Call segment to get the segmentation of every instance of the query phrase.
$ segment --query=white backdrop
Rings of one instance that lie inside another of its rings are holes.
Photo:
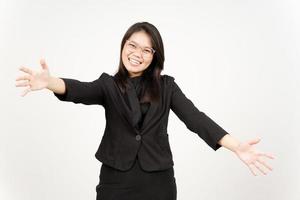
[[[164,41],[166,58],[164,74],[172,75],[188,98],[192,100],[199,110],[204,112],[230,133],[242,141],[258,137],[262,139],[257,148],[275,155],[277,159],[267,162],[275,168],[266,176],[253,176],[245,165],[231,152],[223,147],[215,152],[194,133],[188,130],[174,113],[170,112],[168,132],[174,158],[178,200],[218,200],[265,200],[266,198],[274,200],[298,200],[300,184],[299,163],[299,119],[300,115],[299,102],[299,67],[300,3],[295,0],[278,0],[230,1],[226,0],[198,1],[185,0],[181,2],[152,0],[143,2],[131,0],[121,1],[98,1],[87,0],[78,1],[23,0],[0,0],[0,87],[1,91],[0,170],[0,200],[56,200],[67,199],[80,200],[95,199],[101,164],[94,156],[105,128],[104,108],[96,105],[90,106],[61,102],[48,90],[33,92],[24,97],[20,97],[22,89],[15,87],[15,78],[23,73],[17,70],[22,65],[39,70],[39,59],[44,57],[53,76],[73,78],[83,81],[95,80],[103,71],[114,75],[118,64],[121,39],[129,26],[136,22],[145,21],[152,23],[159,29]]]

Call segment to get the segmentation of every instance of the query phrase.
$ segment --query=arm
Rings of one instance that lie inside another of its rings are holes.
[[[42,69],[38,71],[25,67],[19,67],[20,70],[26,73],[26,74],[19,76],[16,80],[16,87],[26,87],[24,91],[21,95],[23,97],[28,93],[32,91],[37,91],[46,88],[53,92],[55,96],[59,99],[63,101],[68,101],[76,103],[88,104],[98,104],[103,105],[105,97],[105,85],[104,87],[105,77],[106,73],[102,73],[99,78],[91,82],[82,82],[74,79],[62,78],[57,78],[50,75],[49,68],[44,59],[41,59],[40,62]]]
[[[217,150],[222,146],[218,143],[221,138],[230,133],[227,132],[210,118],[204,113],[198,110],[191,100],[187,98],[172,77],[171,84],[172,91],[171,102],[171,108],[173,112],[177,115],[180,120],[184,122],[187,128],[193,132],[194,132],[206,142],[212,149]]]
[[[186,124],[187,128],[196,133],[212,148],[216,150],[222,146],[231,151],[235,153],[242,162],[247,165],[250,170],[252,174],[256,176],[255,170],[259,170],[261,173],[266,174],[266,170],[261,167],[263,166],[272,171],[272,169],[262,158],[264,157],[274,159],[272,155],[258,151],[253,146],[258,143],[261,139],[255,139],[244,142],[239,142],[237,139],[230,135],[223,129],[211,119],[202,112],[199,111],[190,100],[186,97],[178,86],[173,79],[172,82],[172,89],[171,108],[178,117]]]
[[[53,91],[54,95],[60,100],[62,101],[66,101],[75,103],[79,103],[87,105],[97,104],[102,105],[104,104],[105,94],[104,77],[104,73],[102,73],[100,77],[97,79],[93,81],[89,82],[85,82],[74,79],[66,78],[53,78],[49,81],[49,85],[47,88]]]

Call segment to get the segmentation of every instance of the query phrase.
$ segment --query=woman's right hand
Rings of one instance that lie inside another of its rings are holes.
[[[19,70],[24,72],[27,74],[19,76],[16,80],[16,87],[27,87],[23,92],[21,95],[21,96],[25,96],[28,92],[32,91],[39,90],[46,88],[48,86],[50,78],[50,72],[46,63],[44,59],[41,59],[40,62],[42,69],[38,71],[33,70],[22,66],[22,67],[19,68]]]

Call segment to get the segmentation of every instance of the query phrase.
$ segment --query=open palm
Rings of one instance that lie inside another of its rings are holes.
[[[265,170],[262,166],[270,170],[272,170],[272,168],[263,160],[264,156],[266,158],[273,159],[275,158],[271,155],[266,153],[262,153],[262,152],[256,150],[254,146],[256,144],[261,140],[259,139],[255,139],[247,142],[241,143],[240,144],[237,149],[235,153],[239,158],[241,160],[247,165],[252,173],[256,176],[255,169],[259,170],[260,171],[265,175],[266,175],[266,171]]]
[[[22,66],[18,69],[26,73],[25,75],[21,75],[15,80],[19,82],[16,83],[16,87],[26,87],[21,96],[25,96],[28,92],[36,90],[40,90],[46,88],[48,85],[50,74],[47,64],[46,64],[44,59],[41,59],[40,62],[42,69],[38,71],[33,70]]]

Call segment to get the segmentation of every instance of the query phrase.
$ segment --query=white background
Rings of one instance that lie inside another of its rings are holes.
[[[256,0],[252,1],[240,0],[184,1],[180,2],[155,0],[149,1],[89,1],[0,0],[0,87],[1,91],[0,140],[0,200],[56,200],[67,199],[80,200],[95,199],[101,164],[94,156],[105,128],[104,108],[96,105],[89,106],[60,101],[48,90],[33,92],[24,97],[19,97],[23,89],[15,87],[15,78],[22,74],[18,69],[21,65],[40,70],[39,59],[45,57],[53,76],[72,78],[84,81],[95,80],[103,71],[114,75],[118,64],[121,39],[130,25],[140,21],[147,21],[153,24],[159,29],[164,41],[166,58],[164,74],[172,75],[188,98],[192,100],[199,110],[204,112],[231,134],[242,141],[260,137],[262,141],[257,145],[257,149],[276,155],[276,160],[266,160],[275,169],[267,175],[253,176],[246,166],[229,150],[222,148],[215,152],[194,133],[188,130],[174,113],[170,111],[170,117],[168,131],[175,164],[175,172],[178,200],[218,200],[266,200],[298,200],[300,184],[299,163],[299,116],[299,93],[300,3],[295,0]]]

